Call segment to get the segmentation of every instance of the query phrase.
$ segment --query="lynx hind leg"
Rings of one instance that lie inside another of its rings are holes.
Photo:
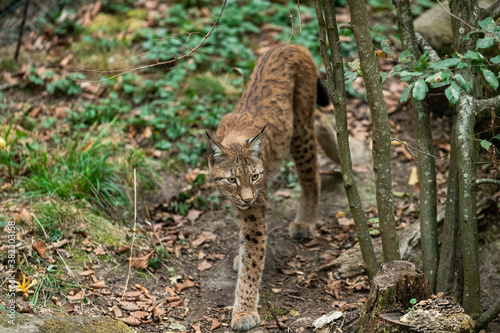
[[[312,121],[308,124],[295,126],[291,144],[291,154],[295,162],[302,191],[298,210],[296,216],[295,221],[289,225],[289,232],[291,237],[295,239],[302,239],[311,238],[314,236],[317,213],[320,191],[320,180],[316,152],[316,143]]]
[[[327,118],[323,113],[316,109],[314,115],[314,126],[316,138],[326,155],[329,159],[338,164],[340,164],[339,151],[335,132]]]

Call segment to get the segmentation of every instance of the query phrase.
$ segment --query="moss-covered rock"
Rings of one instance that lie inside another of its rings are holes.
[[[19,332],[28,333],[57,333],[61,332],[68,333],[131,333],[132,331],[124,322],[118,321],[108,317],[95,317],[91,318],[83,316],[36,316],[29,314],[16,314],[15,325],[9,324],[9,318],[5,315],[0,315],[0,331],[3,333],[15,333]]]

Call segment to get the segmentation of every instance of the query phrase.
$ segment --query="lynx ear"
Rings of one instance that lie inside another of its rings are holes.
[[[267,125],[264,126],[264,127],[258,135],[254,137],[247,140],[247,143],[252,152],[252,157],[258,159],[256,158],[260,158],[261,152],[261,146],[264,136],[264,130],[266,129]]]
[[[222,155],[224,154],[224,147],[219,143],[211,139],[209,139],[207,145],[208,155],[208,159],[209,167],[211,168],[213,164],[222,159]]]

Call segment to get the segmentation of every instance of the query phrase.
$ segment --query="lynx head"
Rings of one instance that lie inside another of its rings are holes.
[[[264,135],[264,129],[256,136],[248,139],[242,144],[236,143],[225,146],[218,142],[209,138],[208,145],[208,161],[210,172],[215,182],[216,187],[220,193],[230,199],[239,209],[244,210],[249,208],[257,198],[260,190],[265,189],[265,185],[266,177],[264,173],[264,166],[261,157],[261,146]]]

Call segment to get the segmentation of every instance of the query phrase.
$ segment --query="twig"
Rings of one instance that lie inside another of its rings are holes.
[[[288,5],[288,1],[286,0],[284,0],[284,3],[289,14],[290,19],[291,23],[291,33],[289,39],[286,44],[288,44],[290,43],[294,33],[294,30],[293,15],[290,10]],[[300,18],[299,19],[300,21]]]
[[[500,185],[500,180],[494,179],[483,178],[481,179],[476,179],[475,183],[477,184],[475,185],[491,184],[496,185]]]
[[[130,255],[129,259],[128,272],[125,287],[123,292],[122,297],[123,298],[127,290],[131,273],[131,266],[133,251],[135,240],[135,236],[137,221],[137,193],[136,188],[137,184],[136,177],[136,171],[135,167],[133,171],[134,177],[134,225],[133,229],[132,242],[130,250]]]
[[[474,328],[477,333],[480,329],[485,328],[488,323],[496,318],[500,313],[500,298],[498,298],[495,302],[492,307],[485,312],[478,318],[476,319],[476,323]]]
[[[266,300],[266,305],[268,309],[273,317],[280,331],[283,331],[284,329],[288,329],[287,325],[283,324],[278,318],[274,310],[271,306],[269,302],[269,301]]]
[[[297,0],[298,13],[299,21],[299,32],[302,32],[302,20],[301,15],[300,4],[300,0]]]
[[[106,79],[106,80],[110,80],[127,73],[129,73],[143,69],[151,68],[156,66],[170,64],[174,62],[188,57],[201,47],[216,28],[221,18],[228,0],[224,0],[220,13],[209,32],[208,32],[197,46],[193,48],[187,53],[179,57],[173,57],[175,58],[170,60],[159,62],[152,64],[146,65],[123,71],[120,71],[116,74]],[[94,71],[98,72],[103,73],[117,72],[117,71],[109,71],[89,70],[85,71]],[[100,80],[91,81],[85,80],[79,80],[75,79],[75,81],[96,82],[100,82]]]
[[[22,39],[24,32],[24,28],[27,15],[27,13],[29,5],[29,0],[26,0],[26,1],[23,14],[23,18],[21,24],[19,33],[18,40],[14,57],[14,61],[15,59],[16,63],[18,58],[20,46],[22,41]]]
[[[287,294],[287,297],[294,299],[300,300],[304,302],[305,302],[305,299],[301,297],[296,296]]]
[[[407,148],[408,152],[416,158],[418,157],[410,150],[410,148],[415,150],[425,155],[432,157],[436,159],[441,159],[445,158],[449,155],[450,155],[452,151],[449,152],[443,155],[439,156],[434,155],[421,150],[413,146],[409,145],[403,141],[402,141],[399,139],[391,137],[391,141],[396,141],[400,143]],[[459,147],[461,145],[460,143]]]
[[[470,25],[461,18],[457,16],[450,12],[448,8],[447,8],[442,4],[440,0],[437,0],[437,1],[446,12],[451,16],[460,21],[464,24],[468,26],[471,30],[480,30]]]

